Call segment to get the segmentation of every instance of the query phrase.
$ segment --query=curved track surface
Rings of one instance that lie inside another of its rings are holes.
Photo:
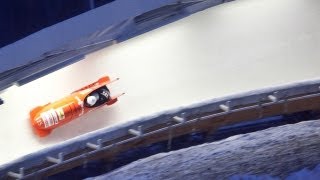
[[[160,111],[205,100],[256,89],[299,81],[320,78],[320,1],[316,0],[240,0],[214,7],[137,37],[89,55],[84,60],[18,88],[9,89],[1,95],[7,101],[0,108],[0,145],[1,149],[0,164],[6,163],[22,156],[67,140],[99,129],[109,127]],[[114,78],[119,76],[120,80],[112,85],[113,92],[127,92],[117,104],[109,108],[103,108],[90,113],[54,131],[49,137],[41,139],[34,136],[29,125],[28,112],[34,107],[58,99],[106,74]]]

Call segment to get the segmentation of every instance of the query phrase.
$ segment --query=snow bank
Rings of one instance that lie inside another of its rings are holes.
[[[92,179],[166,179],[224,179],[233,178],[244,179],[235,175],[248,174],[247,179],[256,177],[262,179],[269,177],[280,178],[282,179],[287,177],[290,179],[306,174],[306,170],[301,171],[300,174],[291,174],[307,167],[311,168],[316,166],[320,161],[320,143],[319,139],[320,135],[320,120],[298,123],[297,124],[281,126],[247,134],[234,136],[224,140],[212,143],[205,144],[171,152],[158,154],[135,162],[104,175]],[[313,175],[319,175],[319,173],[313,173]]]

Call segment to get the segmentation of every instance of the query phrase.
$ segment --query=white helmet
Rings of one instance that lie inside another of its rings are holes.
[[[95,94],[86,98],[88,99],[86,100],[89,105],[92,106],[96,103],[99,97],[99,95],[97,94]]]

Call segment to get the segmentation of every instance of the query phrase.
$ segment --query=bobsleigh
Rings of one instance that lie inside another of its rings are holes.
[[[30,122],[33,129],[36,135],[40,137],[44,137],[50,134],[52,130],[65,124],[79,117],[88,112],[106,105],[109,106],[117,102],[119,96],[123,95],[124,93],[115,96],[111,96],[109,88],[106,86],[119,79],[112,80],[111,82],[110,77],[106,76],[99,79],[99,80],[73,92],[69,95],[57,101],[41,106],[36,107],[30,111]]]

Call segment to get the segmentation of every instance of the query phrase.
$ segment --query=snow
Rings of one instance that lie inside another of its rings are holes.
[[[155,179],[226,179],[231,178],[232,180],[241,179],[266,179],[270,178],[279,179],[286,179],[290,180],[309,177],[315,179],[320,177],[320,166],[313,168],[320,163],[320,155],[319,151],[320,143],[318,140],[320,136],[320,120],[314,120],[276,127],[251,133],[238,135],[216,142],[204,144],[166,153],[161,153],[139,160],[108,173],[94,178],[87,178],[92,180],[107,179]],[[311,167],[312,171],[305,169]]]

